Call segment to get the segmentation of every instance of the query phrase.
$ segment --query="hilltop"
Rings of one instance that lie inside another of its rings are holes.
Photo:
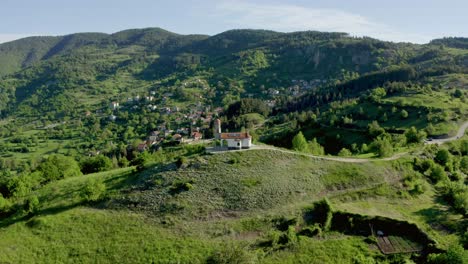
[[[2,252],[0,260],[8,262],[31,262],[44,263],[50,261],[98,261],[104,263],[117,262],[148,262],[167,263],[177,260],[184,263],[202,263],[218,256],[240,258],[261,263],[290,262],[299,257],[314,263],[322,263],[330,260],[348,262],[360,259],[373,259],[389,263],[392,258],[381,253],[375,248],[376,244],[364,236],[356,234],[324,233],[317,236],[305,235],[299,231],[308,227],[301,216],[313,202],[328,196],[334,209],[359,214],[383,215],[394,221],[410,221],[436,241],[439,248],[445,248],[456,240],[456,226],[459,216],[433,200],[436,196],[433,187],[425,183],[423,194],[414,194],[408,182],[412,160],[407,160],[353,164],[322,160],[269,150],[255,150],[212,155],[194,154],[173,149],[188,158],[182,163],[170,161],[151,165],[137,173],[131,168],[69,178],[49,183],[31,191],[26,197],[38,197],[39,203],[28,213],[20,210],[1,222]],[[276,246],[267,241],[281,235],[289,226],[294,226],[300,238],[295,242],[281,242]],[[433,229],[434,219],[427,215],[430,210],[432,214],[441,214],[440,223],[445,229]],[[89,189],[97,197],[85,196]],[[370,210],[363,210],[360,204],[365,204]],[[88,189],[102,183],[102,188]]]

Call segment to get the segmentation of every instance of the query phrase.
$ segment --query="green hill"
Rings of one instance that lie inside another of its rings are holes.
[[[131,168],[70,178],[50,183],[17,200],[19,206],[31,196],[39,197],[39,202],[33,212],[28,214],[20,210],[8,218],[1,220],[1,261],[46,263],[51,261],[66,262],[141,263],[152,261],[156,263],[202,263],[217,256],[247,259],[247,263],[258,263],[287,262],[299,257],[311,263],[323,263],[331,260],[345,262],[373,258],[384,262],[391,260],[373,248],[372,243],[362,236],[354,235],[325,234],[315,238],[299,236],[298,245],[275,248],[263,243],[275,235],[281,235],[281,221],[298,220],[289,224],[301,228],[302,210],[316,200],[327,197],[341,208],[357,213],[356,204],[369,202],[374,203],[375,198],[388,207],[383,214],[416,223],[444,246],[447,241],[453,241],[453,235],[431,229],[427,218],[418,216],[419,212],[431,209],[434,205],[432,188],[421,196],[406,196],[401,184],[407,172],[404,168],[406,161],[396,162],[378,162],[357,164],[318,160],[271,150],[257,150],[244,152],[209,155],[191,155],[179,169],[174,163],[156,164],[137,174]],[[100,182],[105,186],[96,202],[87,202],[83,194],[91,182]],[[412,204],[403,208],[397,208],[399,204]]]

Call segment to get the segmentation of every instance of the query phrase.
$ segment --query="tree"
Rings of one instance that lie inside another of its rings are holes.
[[[450,245],[446,253],[436,254],[430,254],[428,257],[428,263],[435,264],[467,264],[468,262],[468,251],[464,250],[464,248],[457,244],[455,245]]]
[[[343,148],[339,151],[338,156],[350,156],[352,155],[351,151],[346,148]]]
[[[388,139],[383,137],[379,137],[371,143],[371,149],[380,157],[388,157],[392,155],[393,151],[393,147],[389,140]]]
[[[403,109],[400,113],[401,118],[406,119],[408,116],[409,115],[407,111]]]
[[[113,165],[111,159],[107,157],[102,155],[98,155],[98,156],[88,158],[81,162],[81,171],[85,174],[93,173],[97,172],[106,171],[112,169]]]
[[[99,200],[105,192],[106,190],[106,186],[101,182],[95,179],[91,179],[86,182],[86,186],[82,189],[81,193],[81,197],[86,201],[90,202]]]
[[[372,101],[377,102],[379,102],[381,99],[382,98],[386,96],[386,92],[384,88],[380,87],[378,87],[376,88],[371,90],[369,97]]]
[[[406,142],[407,144],[416,143],[421,143],[424,139],[426,137],[426,133],[423,131],[418,131],[413,125],[412,127],[406,130],[404,136],[405,134]]]
[[[51,155],[43,162],[39,166],[38,171],[42,172],[43,175],[46,181],[58,180],[59,179],[71,177],[78,176],[82,175],[80,168],[77,162],[73,158],[61,155]]]
[[[308,144],[304,136],[301,131],[293,138],[292,143],[292,149],[296,151],[307,152],[308,148]]]
[[[431,169],[429,176],[434,182],[447,181],[448,181],[448,177],[443,168],[443,167],[437,164],[435,164]]]
[[[37,196],[33,195],[34,196],[31,196],[25,201],[23,209],[26,214],[34,214],[38,211],[39,207],[39,200]]]
[[[321,146],[317,141],[315,137],[314,139],[308,142],[308,148],[310,153],[314,155],[324,155],[325,153],[323,146]]]
[[[460,89],[456,89],[453,95],[455,96],[453,97],[459,98],[463,97],[464,94],[463,93]]]
[[[463,156],[460,161],[460,170],[466,174],[468,173],[468,156]]]
[[[374,120],[371,124],[368,125],[368,131],[369,135],[370,135],[375,138],[385,133],[385,129],[381,127],[380,126],[378,122]]]
[[[434,159],[435,161],[441,165],[445,166],[449,163],[451,159],[451,155],[449,151],[446,149],[441,149],[439,150],[438,150]]]
[[[1,193],[0,194],[0,214],[6,212],[8,212],[10,210],[11,204],[9,200],[5,199]]]

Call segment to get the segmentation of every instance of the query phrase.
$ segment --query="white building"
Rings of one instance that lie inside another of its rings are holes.
[[[119,107],[119,103],[117,102],[111,102],[110,104],[110,108],[114,110],[118,109]]]
[[[226,143],[228,148],[229,149],[247,149],[251,147],[252,143],[252,139],[248,132],[237,132],[233,133],[221,133],[220,137],[221,139],[221,147],[223,147]]]

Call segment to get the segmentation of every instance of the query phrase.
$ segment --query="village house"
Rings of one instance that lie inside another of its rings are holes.
[[[183,139],[182,135],[178,134],[174,134],[176,135],[173,135],[172,140],[177,141],[180,143],[184,142],[183,141]]]
[[[202,134],[199,132],[193,132],[191,136],[191,138],[195,141],[201,140],[202,138]]]
[[[111,102],[110,104],[110,108],[113,110],[115,110],[119,108],[119,103],[117,102]]]
[[[139,152],[143,152],[147,150],[148,148],[146,142],[144,143],[138,144],[137,149]]]

